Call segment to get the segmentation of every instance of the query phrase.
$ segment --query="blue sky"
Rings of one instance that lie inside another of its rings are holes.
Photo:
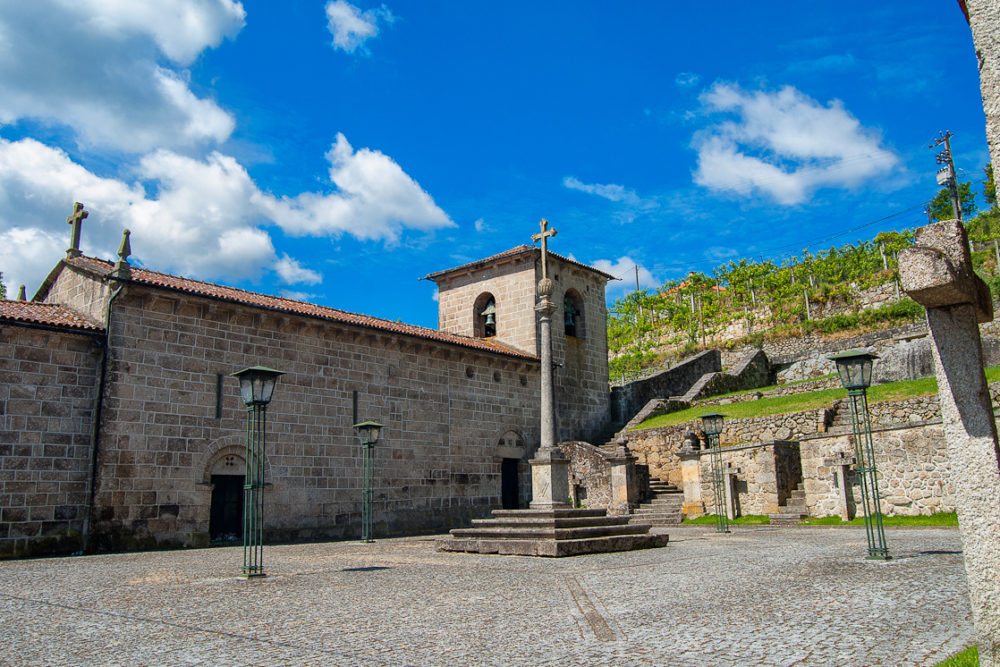
[[[73,201],[85,202],[90,213],[83,232],[85,253],[112,259],[124,227],[132,229],[133,262],[153,269],[278,294],[419,325],[436,326],[434,287],[420,276],[527,243],[543,216],[560,232],[551,249],[626,278],[609,286],[609,301],[634,284],[636,264],[644,288],[739,257],[780,258],[923,223],[921,204],[936,193],[933,141],[940,130],[952,130],[956,164],[964,178],[979,181],[988,158],[975,57],[968,27],[957,3],[934,0],[871,2],[573,2],[239,2],[212,0],[136,3],[99,0],[36,0],[0,5],[0,268],[10,293],[23,282],[31,294],[66,249]],[[895,214],[891,219],[820,243],[849,229]]]

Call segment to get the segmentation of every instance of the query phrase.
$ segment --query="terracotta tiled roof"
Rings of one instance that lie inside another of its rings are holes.
[[[533,246],[524,244],[504,252],[479,260],[452,268],[428,274],[425,279],[435,281],[439,278],[455,272],[464,271],[487,265],[501,259],[513,258],[519,255],[529,254],[540,255],[540,249]],[[548,254],[568,264],[586,269],[610,280],[616,277],[590,266],[549,251]]]
[[[252,292],[217,284],[179,277],[140,268],[132,267],[130,281],[251,306],[349,324],[383,331],[426,339],[530,360],[537,360],[536,356],[494,341],[467,337],[349,312],[295,300]],[[104,276],[113,268],[113,263],[84,256],[64,260],[67,264]]]
[[[104,332],[104,327],[88,318],[73,312],[59,305],[22,301],[5,300],[0,300],[0,321],[9,321],[91,332]]]

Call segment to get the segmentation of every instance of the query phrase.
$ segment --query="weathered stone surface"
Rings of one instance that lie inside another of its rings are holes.
[[[939,262],[927,262],[928,253],[918,248],[900,256],[901,280],[911,295],[928,306],[927,317],[933,339],[943,426],[953,473],[952,478],[963,541],[970,596],[979,642],[980,665],[995,665],[1000,659],[1000,582],[995,575],[1000,563],[1000,451],[995,420],[983,370],[983,356],[978,323],[992,317],[992,308],[984,309],[982,280],[974,275],[964,228],[958,220],[951,220],[926,226],[915,231],[915,243],[939,253],[951,265],[947,276],[930,274],[931,270],[940,269]]]

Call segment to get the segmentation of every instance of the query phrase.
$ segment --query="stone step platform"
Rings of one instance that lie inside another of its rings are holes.
[[[475,526],[471,528],[454,529],[449,533],[455,538],[510,539],[543,539],[566,540],[603,537],[608,536],[637,534],[638,524],[631,524],[627,515],[622,523],[604,526],[564,527],[552,527],[535,525],[517,526],[504,525],[488,526]],[[647,523],[646,529],[650,528]]]
[[[452,529],[449,537],[438,539],[435,544],[438,551],[462,552],[513,555],[559,557],[595,553],[633,550],[666,546],[670,536],[649,534],[650,523],[631,523],[630,516],[607,516],[604,509],[579,509],[567,508],[552,510],[494,510],[492,519],[476,520],[472,528]]]
[[[804,513],[789,513],[783,512],[776,514],[769,514],[770,525],[775,526],[781,526],[798,525],[801,520],[805,519],[808,515]]]

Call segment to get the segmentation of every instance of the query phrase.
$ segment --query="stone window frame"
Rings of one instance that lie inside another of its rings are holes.
[[[495,322],[491,333],[486,327],[482,314],[491,300],[496,311],[498,309],[497,300],[494,294],[488,291],[484,291],[478,295],[473,304],[473,337],[478,338],[491,338],[496,336],[497,329],[499,322],[498,311],[494,315]]]

